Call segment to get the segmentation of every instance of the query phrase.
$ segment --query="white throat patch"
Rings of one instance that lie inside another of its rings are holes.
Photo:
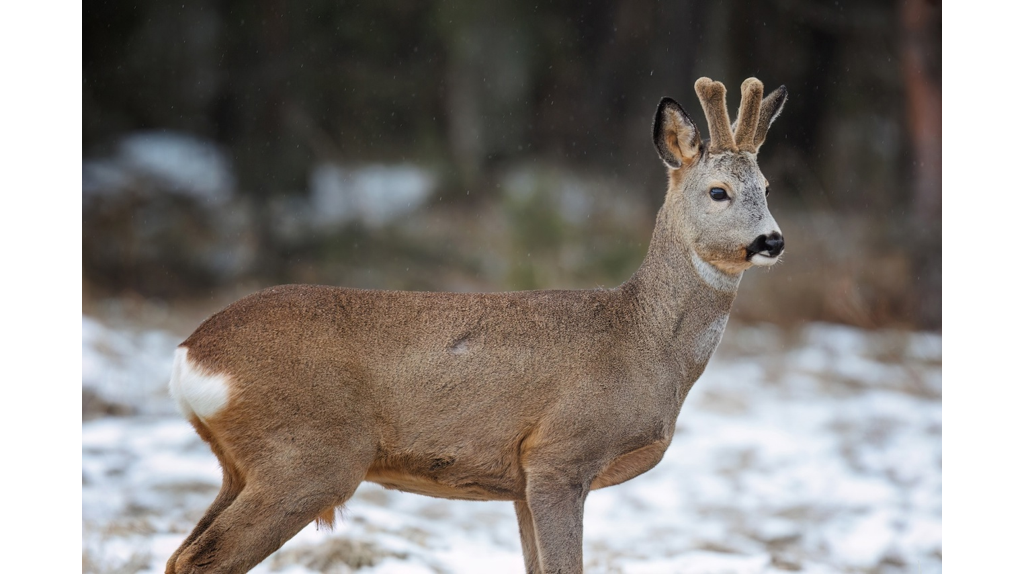
[[[703,331],[700,334],[694,342],[693,349],[693,357],[695,362],[706,365],[717,348],[723,336],[729,316],[725,314],[716,319]]]
[[[720,291],[733,291],[737,290],[742,274],[732,275],[726,273],[720,270],[700,257],[695,251],[691,250],[690,255],[691,260],[698,274],[704,282],[713,288]]]

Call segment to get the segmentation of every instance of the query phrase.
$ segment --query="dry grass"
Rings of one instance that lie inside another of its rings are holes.
[[[405,555],[388,552],[369,543],[339,538],[332,538],[320,544],[304,546],[280,551],[274,555],[271,566],[272,570],[280,570],[295,564],[301,565],[311,570],[328,574],[347,574],[361,568],[374,566],[383,559],[390,556],[402,559],[406,558]]]

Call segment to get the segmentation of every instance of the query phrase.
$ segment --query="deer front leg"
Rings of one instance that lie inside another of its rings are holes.
[[[589,489],[589,481],[584,482],[555,474],[529,475],[527,487],[527,503],[533,518],[534,533],[541,572],[545,574],[583,574],[582,548],[582,535],[584,502]],[[524,556],[526,553],[526,544],[524,540]],[[526,566],[530,568],[529,557]]]
[[[522,550],[526,568],[526,574],[541,574],[536,538],[534,527],[533,516],[526,501],[522,500],[514,502],[519,527],[522,546]]]

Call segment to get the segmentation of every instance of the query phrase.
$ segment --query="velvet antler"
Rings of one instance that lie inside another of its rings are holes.
[[[734,135],[736,145],[741,150],[756,153],[755,135],[759,124],[760,107],[763,94],[763,85],[761,81],[752,77],[745,80],[741,87],[741,100]]]
[[[725,99],[726,90],[724,85],[720,82],[713,81],[706,77],[701,77],[695,84],[695,90],[703,108],[709,125],[710,139],[709,151],[713,153],[724,151],[736,151],[737,149],[731,129]]]
[[[763,96],[763,85],[761,81],[752,77],[744,81],[741,87],[741,100],[735,130],[731,127],[725,100],[726,89],[722,83],[702,77],[695,84],[695,90],[703,108],[709,125],[710,137],[709,151],[713,153],[728,151],[746,151],[756,154],[759,148],[764,141],[769,127],[781,111],[787,97],[786,86],[781,86],[767,96]]]

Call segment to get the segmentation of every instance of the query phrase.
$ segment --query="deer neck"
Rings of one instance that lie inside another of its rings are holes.
[[[639,321],[654,347],[664,352],[682,367],[684,384],[691,385],[700,376],[721,339],[742,274],[727,274],[700,258],[692,246],[685,241],[677,222],[672,220],[669,210],[663,207],[659,213],[647,256],[635,275],[623,286],[623,290],[635,297]]]

